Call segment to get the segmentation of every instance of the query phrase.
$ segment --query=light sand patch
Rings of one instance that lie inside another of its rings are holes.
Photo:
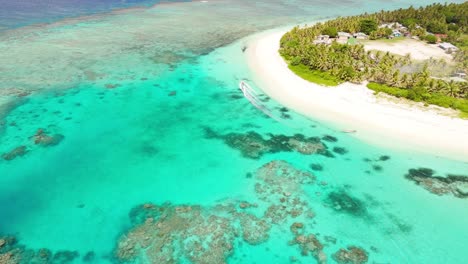
[[[315,120],[325,121],[332,124],[341,130],[357,130],[354,136],[373,144],[395,149],[414,152],[422,152],[468,161],[468,120],[464,120],[451,116],[455,112],[435,107],[424,107],[420,104],[407,104],[400,101],[389,100],[382,96],[376,97],[373,92],[362,85],[345,83],[336,87],[325,87],[303,80],[288,69],[287,65],[278,53],[280,39],[284,32],[278,32],[261,35],[252,41],[247,50],[248,62],[255,76],[255,81],[264,92],[282,104]]]
[[[365,50],[378,50],[404,56],[409,53],[412,59],[419,60],[427,60],[431,58],[438,59],[444,59],[449,62],[452,60],[452,56],[444,51],[435,44],[428,44],[422,41],[411,39],[406,39],[402,40],[397,40],[393,42],[389,41],[382,41],[378,40],[374,41],[371,40],[362,42],[364,44]]]

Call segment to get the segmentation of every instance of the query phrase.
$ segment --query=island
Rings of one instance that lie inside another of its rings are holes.
[[[300,29],[296,27],[282,37],[280,53],[288,61],[290,69],[307,79],[322,84],[335,85],[345,81],[360,83],[366,80],[370,82],[367,86],[376,91],[427,103],[460,110],[463,116],[468,116],[468,83],[465,79],[468,62],[468,31],[466,15],[468,3],[447,5],[437,4],[418,9],[411,8],[352,17],[340,18]],[[423,42],[438,44],[437,47],[427,45]]]
[[[468,38],[466,13],[468,3],[458,4],[435,4],[420,8],[410,8],[349,17],[342,17],[304,27],[295,27],[288,31],[278,31],[262,34],[253,41],[247,51],[249,64],[256,77],[256,83],[265,93],[284,105],[316,120],[333,123],[338,130],[357,131],[356,136],[369,142],[389,147],[436,153],[454,158],[468,155],[468,120],[468,83],[466,79],[468,60]]]

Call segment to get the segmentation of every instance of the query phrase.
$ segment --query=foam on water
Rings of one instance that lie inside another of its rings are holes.
[[[461,263],[465,258],[464,245],[468,236],[466,200],[449,196],[437,196],[403,178],[410,168],[431,167],[439,175],[468,173],[468,164],[427,155],[396,152],[370,146],[336,130],[329,124],[318,123],[289,111],[290,118],[277,122],[267,117],[241,97],[237,85],[241,79],[252,80],[242,50],[247,40],[233,41],[262,29],[336,15],[344,10],[347,14],[408,5],[402,2],[340,2],[348,8],[333,9],[339,4],[320,1],[298,9],[302,1],[253,2],[249,1],[218,1],[211,3],[184,3],[65,22],[45,27],[19,29],[0,36],[1,60],[0,90],[7,100],[18,104],[5,110],[4,125],[0,137],[0,154],[22,145],[27,147],[27,153],[10,161],[0,160],[0,234],[13,234],[30,249],[77,250],[82,257],[89,250],[97,253],[96,263],[112,262],[119,237],[131,229],[129,213],[133,207],[149,202],[211,206],[221,203],[258,200],[255,189],[257,169],[274,160],[284,160],[299,170],[311,172],[318,178],[314,186],[303,186],[303,196],[316,215],[312,220],[300,219],[323,241],[325,236],[336,238],[336,243],[326,243],[324,250],[328,258],[341,247],[356,245],[368,250],[371,261],[378,263]],[[299,133],[308,137],[330,135],[337,138],[337,142],[322,141],[331,149],[337,148],[333,158],[320,155],[304,155],[297,152],[267,153],[256,159],[246,157],[219,138],[206,137],[207,127],[221,135],[254,131],[267,138],[269,133],[290,136]],[[293,239],[287,222],[274,227],[267,242],[254,246],[244,243],[234,245],[234,255],[228,258],[228,263],[288,263],[292,255],[300,261],[314,261],[311,256],[302,257],[298,248],[287,244]],[[63,135],[64,139],[52,147],[35,144],[35,135],[40,127],[48,134]],[[279,117],[286,111],[272,100],[264,102]],[[323,170],[311,170],[311,164],[320,164]],[[378,161],[381,155],[388,155],[390,160]],[[342,206],[351,200],[353,207]],[[260,203],[259,211],[267,209]]]

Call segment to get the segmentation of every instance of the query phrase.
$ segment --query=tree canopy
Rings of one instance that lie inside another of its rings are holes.
[[[364,19],[360,21],[360,25],[359,27],[360,31],[366,34],[370,34],[372,32],[377,30],[378,28],[378,24],[376,20],[370,19]]]

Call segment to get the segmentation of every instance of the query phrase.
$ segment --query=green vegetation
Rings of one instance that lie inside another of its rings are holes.
[[[366,86],[377,93],[381,92],[392,95],[399,98],[406,98],[418,102],[423,102],[429,104],[437,105],[443,107],[459,110],[462,112],[461,117],[466,118],[468,117],[468,100],[465,99],[455,98],[443,94],[437,93],[428,93],[424,87],[417,87],[409,89],[393,87],[382,84],[374,83],[370,83]]]
[[[362,32],[368,35],[378,29],[378,24],[376,20],[372,19],[364,19],[360,21],[360,25],[359,27],[361,32]]]
[[[317,70],[311,70],[306,66],[302,64],[295,65],[289,64],[289,69],[291,69],[295,74],[304,79],[308,81],[322,85],[329,86],[336,86],[342,82],[342,81],[335,77],[330,74],[330,73]]]
[[[432,35],[428,34],[425,38],[426,41],[431,44],[435,44],[437,41],[437,37],[434,35]]]
[[[323,35],[327,35],[333,38],[337,37],[338,33],[338,31],[336,27],[329,27],[325,28],[322,32]]]
[[[467,71],[468,61],[468,2],[460,4],[436,4],[417,9],[411,8],[392,11],[382,11],[378,13],[351,17],[339,18],[305,28],[295,28],[283,36],[281,40],[280,54],[289,62],[289,67],[297,74],[307,80],[321,84],[334,85],[344,81],[359,83],[365,80],[373,83],[369,88],[404,98],[456,109],[468,114],[468,82],[461,82],[449,81],[439,78],[432,78],[430,71],[433,64],[441,64],[431,59],[429,64],[421,65],[411,61],[409,56],[401,57],[389,53],[365,51],[363,45],[348,45],[335,42],[329,45],[319,44],[314,44],[315,37],[321,34],[333,35],[335,31],[342,31],[351,33],[362,32],[369,33],[371,39],[378,39],[391,34],[392,28],[378,28],[378,24],[398,22],[407,26],[411,34],[426,37],[426,27],[437,33],[447,33],[447,39],[454,39],[453,43],[462,49],[455,54],[458,70]],[[434,35],[426,40],[433,42],[438,41]],[[398,39],[387,41],[398,41]]]

